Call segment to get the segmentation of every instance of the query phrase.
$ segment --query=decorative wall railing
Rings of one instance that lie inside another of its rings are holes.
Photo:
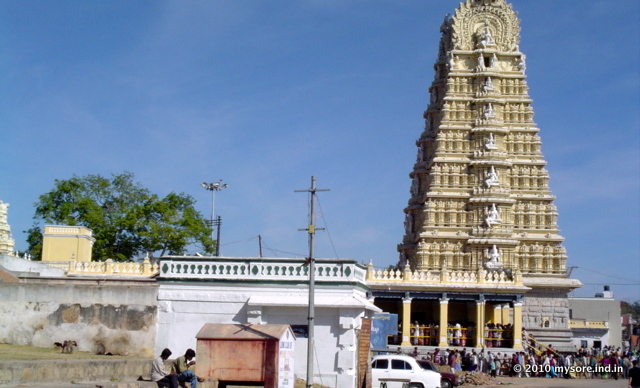
[[[276,259],[254,258],[218,258],[196,259],[177,257],[165,257],[160,259],[160,279],[200,279],[204,280],[211,279],[235,280],[272,281],[299,281],[306,282],[309,278],[309,266],[304,259]],[[353,260],[317,260],[315,264],[315,282],[353,282],[365,284],[366,278],[366,268]]]
[[[468,270],[454,270],[450,271],[445,269],[436,271],[412,271],[408,265],[404,270],[395,269],[376,270],[371,263],[367,271],[367,282],[394,283],[406,283],[439,284],[443,283],[452,284],[485,284],[508,285],[522,285],[522,276],[519,270],[512,271],[500,269],[492,270],[479,269],[475,271]]]
[[[577,320],[571,319],[569,325],[570,328],[575,329],[583,328],[586,329],[608,329],[608,322],[604,321]]]
[[[66,270],[68,275],[79,275],[92,276],[109,275],[132,276],[141,276],[150,277],[159,273],[159,265],[156,263],[151,263],[149,259],[145,258],[142,263],[134,262],[115,262],[110,259],[103,262],[79,262],[75,261],[63,262],[46,262],[47,265]]]

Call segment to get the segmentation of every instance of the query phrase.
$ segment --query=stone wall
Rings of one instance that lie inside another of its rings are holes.
[[[0,342],[4,343],[45,347],[54,347],[54,342],[77,341],[79,351],[97,352],[103,346],[106,353],[153,357],[155,345],[157,316],[157,285],[152,281],[58,279],[54,280],[41,279],[23,280],[19,283],[0,283]]]
[[[571,332],[569,328],[569,304],[566,290],[552,290],[538,289],[525,294],[523,306],[523,327],[539,341],[546,345],[553,344],[554,348],[563,351],[570,351],[574,350],[571,340]]]

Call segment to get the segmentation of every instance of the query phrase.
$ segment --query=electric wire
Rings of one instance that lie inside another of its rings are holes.
[[[329,229],[328,225],[326,221],[326,217],[324,215],[320,201],[318,196],[317,200],[318,206],[320,213],[320,215],[323,221],[324,227],[327,233],[331,246],[333,250],[335,260],[336,259],[338,259],[338,255],[332,238]]]
[[[243,240],[239,240],[223,244],[220,244],[220,246],[226,246],[235,244],[239,243],[246,242],[257,239],[258,237],[259,236],[254,236]]]
[[[600,275],[630,282],[634,282],[636,280],[632,280],[630,279],[604,273],[601,271],[592,270],[581,266],[579,266],[575,269],[583,270],[594,273]]]

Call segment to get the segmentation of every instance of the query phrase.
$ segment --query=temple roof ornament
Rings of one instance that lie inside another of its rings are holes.
[[[499,51],[516,51],[519,43],[520,35],[520,28],[518,19],[510,4],[507,4],[505,0],[468,0],[462,3],[453,16],[450,29],[444,29],[443,36],[448,33],[454,49],[470,51],[476,48],[485,48],[488,40],[487,31],[489,31],[490,37]]]

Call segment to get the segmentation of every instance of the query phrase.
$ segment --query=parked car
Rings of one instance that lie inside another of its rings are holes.
[[[401,355],[380,355],[374,357],[372,361],[372,387],[401,388],[440,388],[441,384],[441,377],[440,373],[430,370],[423,369],[413,357]]]
[[[434,371],[440,373],[441,377],[441,388],[452,388],[462,384],[462,381],[458,379],[455,373],[448,372],[444,372],[440,371],[434,363],[430,361],[426,360],[417,360],[417,362],[423,369],[428,370]]]

